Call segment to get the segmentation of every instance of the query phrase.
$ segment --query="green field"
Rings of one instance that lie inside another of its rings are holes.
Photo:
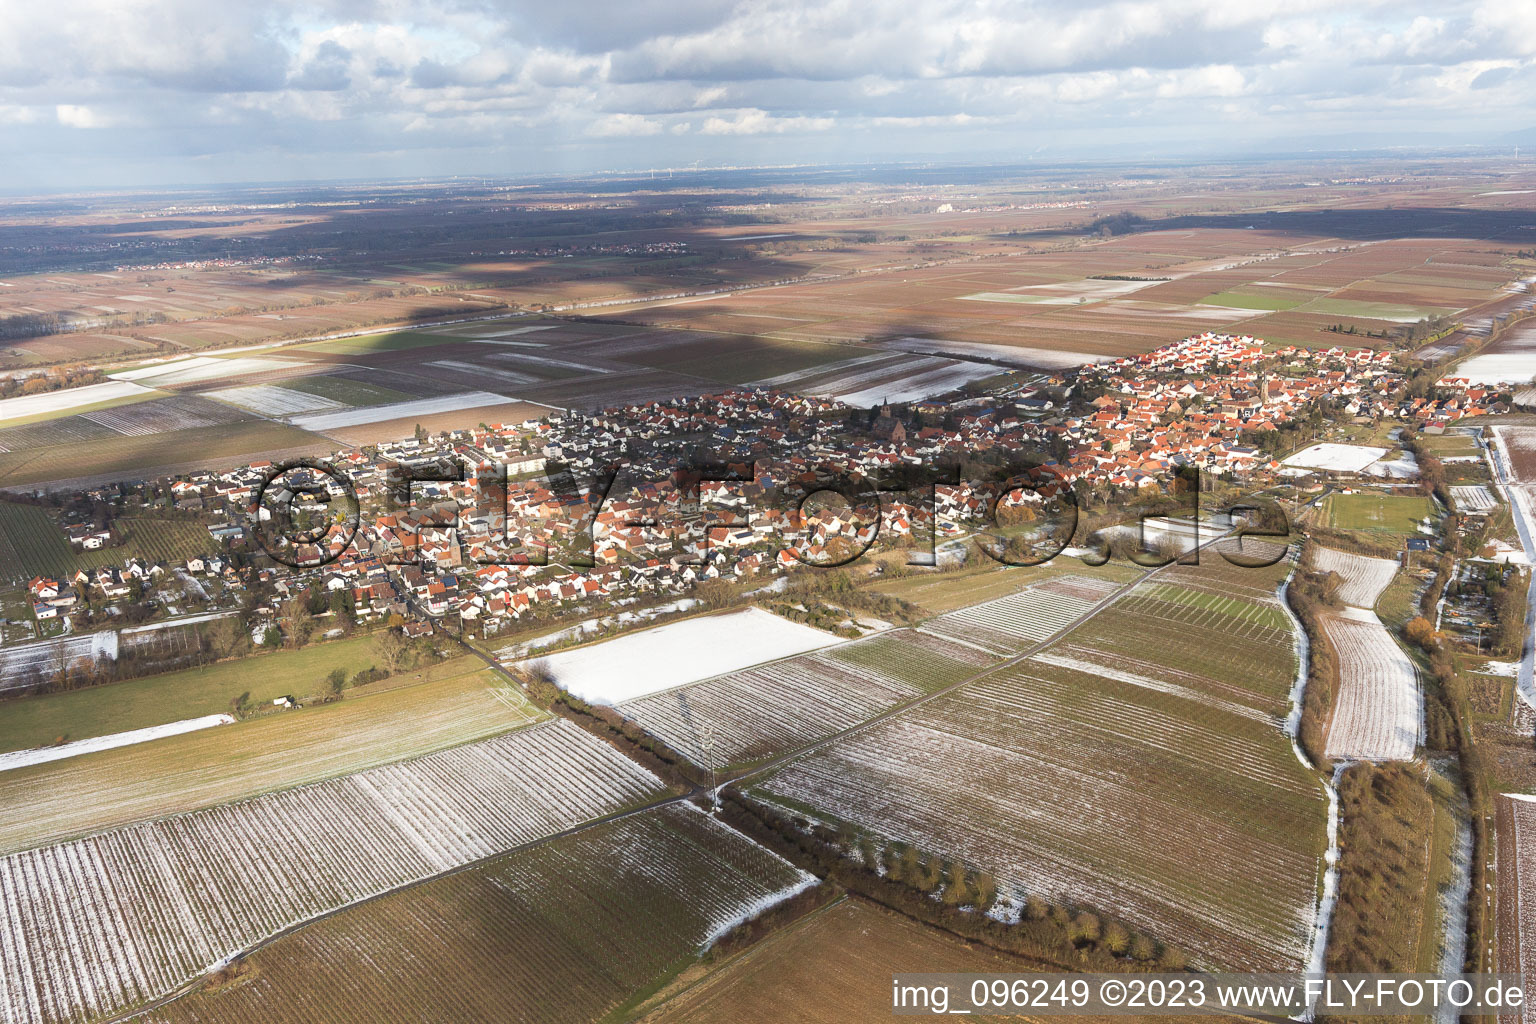
[[[368,637],[362,636],[303,648],[263,654],[92,688],[0,702],[0,751],[26,749],[64,740],[72,741],[230,711],[233,700],[247,691],[254,703],[270,702],[275,697],[292,696],[300,700],[327,691],[326,677],[333,668],[344,668],[350,675],[375,663]]]
[[[393,351],[436,346],[451,343],[457,339],[418,331],[397,331],[356,337],[316,342],[293,347],[293,351],[308,351],[341,355],[363,355],[374,352]]]
[[[355,407],[363,407],[409,401],[411,396],[377,384],[332,376],[317,376],[286,380],[280,386],[286,389],[311,394]]]
[[[1198,305],[1219,306],[1223,307],[1277,311],[1287,310],[1303,304],[1308,299],[1292,297],[1281,291],[1270,292],[1266,291],[1249,292],[1237,291],[1224,291],[1207,296],[1199,300]]]
[[[1435,507],[1430,498],[1419,496],[1390,495],[1374,492],[1363,492],[1352,494],[1333,494],[1327,500],[1327,522],[1331,528],[1409,535],[1418,535],[1418,521],[1435,515]]]
[[[348,692],[344,700],[291,711],[275,712],[249,720],[0,773],[0,803],[12,812],[0,820],[0,851],[10,851],[319,781],[496,735],[537,720],[542,715],[478,659],[465,657]],[[169,719],[183,719],[229,708],[210,707],[215,692],[210,683],[202,704],[152,706],[144,693],[130,704],[136,719],[105,724],[112,731]],[[102,717],[113,710],[124,683],[77,693],[94,700],[95,707],[72,706],[73,720],[101,728]],[[231,664],[245,667],[246,676],[225,675],[226,688],[257,689],[256,673],[262,668],[248,659]],[[295,690],[311,689],[313,677],[306,673],[291,683]],[[263,696],[279,688],[262,684]],[[25,706],[25,701],[5,706],[7,711]]]
[[[0,486],[13,486],[83,477],[110,476],[123,479],[140,479],[146,471],[161,467],[199,464],[199,460],[223,459],[284,449],[327,444],[315,435],[287,425],[258,421],[244,421],[144,435],[124,436],[106,440],[76,442],[22,451],[0,453]]]
[[[60,577],[71,574],[78,569],[121,564],[130,557],[167,562],[179,562],[195,555],[211,553],[219,548],[203,524],[195,521],[127,517],[116,520],[116,527],[124,537],[122,545],[90,551],[76,550],[60,526],[42,508],[0,502],[0,571],[7,577],[27,579],[40,575]]]

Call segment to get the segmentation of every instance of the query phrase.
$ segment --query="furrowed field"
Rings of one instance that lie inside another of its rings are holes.
[[[653,799],[663,792],[658,780],[599,741],[566,722],[552,722],[481,742],[298,789],[97,834],[82,840],[16,853],[0,859],[0,905],[5,905],[0,1019],[9,1024],[49,1024],[107,1015],[163,995],[232,954],[303,920]],[[613,865],[598,861],[592,870],[611,870]]]
[[[701,765],[718,768],[761,760],[834,734],[898,705],[961,681],[1007,656],[1050,637],[1116,589],[1116,583],[1065,574],[1042,581],[1013,594],[933,619],[917,630],[902,630],[716,677],[692,685],[623,702],[622,713]]]
[[[1041,653],[798,759],[759,784],[758,795],[992,871],[1005,892],[1106,909],[1191,952],[1198,962],[1234,967],[1299,968],[1309,953],[1326,808],[1319,780],[1299,763],[1281,728],[1294,675],[1293,636],[1271,590],[1284,565],[1262,571],[1215,565],[1166,570]]]
[[[420,682],[420,675],[392,678],[393,688],[341,701],[56,761],[0,772],[0,802],[13,811],[0,824],[0,852],[50,842],[318,781],[494,736],[537,720],[537,712],[474,660],[465,658],[451,666],[439,666],[431,682]]]
[[[267,1024],[393,1020],[570,1024],[595,1020],[691,963],[694,954],[733,924],[815,880],[689,805],[669,806],[596,827],[349,910],[300,930],[237,964],[229,984],[182,998],[146,1018],[156,1024],[263,1022]]]

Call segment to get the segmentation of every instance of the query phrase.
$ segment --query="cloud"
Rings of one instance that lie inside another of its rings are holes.
[[[1266,139],[1386,130],[1475,140],[1536,122],[1536,6],[1497,0],[1037,0],[575,0],[559,4],[513,0],[52,0],[47,4],[0,0],[0,123],[7,125],[10,170],[44,181],[66,164],[109,185],[133,163],[235,177],[349,176],[362,163],[457,171],[659,165],[681,146],[690,160],[730,162],[906,156],[970,158],[978,146],[1024,156],[1044,145],[1066,159],[1075,145],[1150,139],[1166,152]]]
[[[56,116],[59,124],[72,128],[81,128],[86,129],[103,127],[104,122],[91,108],[72,104],[58,104],[56,108]]]

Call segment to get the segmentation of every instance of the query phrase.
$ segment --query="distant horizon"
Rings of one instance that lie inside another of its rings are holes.
[[[700,163],[696,165],[608,166],[558,171],[450,171],[399,175],[146,181],[133,184],[61,184],[54,187],[12,187],[0,184],[0,195],[9,198],[147,194],[273,189],[361,188],[413,184],[483,183],[491,186],[522,181],[534,186],[593,180],[618,180],[665,173],[674,177],[729,173],[902,169],[961,170],[968,168],[1000,172],[1089,172],[1114,169],[1173,170],[1230,165],[1255,166],[1313,162],[1326,165],[1354,161],[1409,165],[1444,160],[1509,160],[1511,170],[1536,166],[1536,129],[1531,130],[1533,142],[1496,145],[1485,143],[1444,143],[1430,150],[1408,143],[1347,149],[1235,150],[1185,156],[1168,153],[1135,158],[1112,155],[1059,156],[1055,159],[913,156],[902,159],[791,161],[768,163]]]
[[[40,5],[0,0],[0,188],[11,194],[55,189],[437,177],[583,174],[613,168],[890,162],[913,158],[967,161],[1203,159],[1315,149],[1513,145],[1536,124],[1536,8],[1485,1],[1330,4],[1308,0],[1275,10],[1199,0],[1064,3],[1057,0],[927,0],[850,5],[844,0],[639,0],[622,8],[581,2],[552,6],[437,0],[407,8],[375,0],[245,5],[216,0],[164,0],[149,6],[73,0]]]

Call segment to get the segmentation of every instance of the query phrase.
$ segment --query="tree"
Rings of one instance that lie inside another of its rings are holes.
[[[216,659],[234,656],[241,649],[248,634],[243,630],[237,617],[231,615],[212,620],[206,627],[205,634],[209,649]]]
[[[283,629],[289,646],[294,647],[302,646],[307,640],[313,627],[312,616],[308,606],[306,593],[300,592],[288,598],[283,604],[280,612]]]
[[[1129,948],[1131,937],[1129,932],[1123,925],[1112,921],[1103,927],[1101,940],[1104,948],[1114,955],[1119,956],[1125,955]]]
[[[1081,912],[1072,920],[1069,935],[1070,940],[1076,943],[1085,943],[1098,941],[1101,933],[1101,922],[1097,916],[1088,912]]]
[[[1426,651],[1431,650],[1435,645],[1435,631],[1433,625],[1425,618],[1420,615],[1410,620],[1405,627],[1405,634],[1408,640]]]
[[[394,627],[389,627],[374,635],[372,642],[373,650],[387,672],[391,675],[396,674],[404,665],[410,653],[410,643],[401,630]]]
[[[974,877],[976,896],[975,905],[977,909],[984,912],[990,909],[996,899],[997,893],[996,879],[991,873],[984,871],[978,871]]]
[[[336,696],[341,696],[346,684],[346,673],[345,669],[339,667],[332,670],[327,677],[329,688],[331,693]]]
[[[1132,937],[1129,948],[1130,956],[1139,961],[1149,961],[1155,958],[1157,953],[1157,947],[1155,941],[1146,935],[1138,932]]]
[[[974,903],[975,901],[965,865],[957,859],[951,859],[947,869],[948,881],[943,894],[943,901],[950,906],[961,906]]]

